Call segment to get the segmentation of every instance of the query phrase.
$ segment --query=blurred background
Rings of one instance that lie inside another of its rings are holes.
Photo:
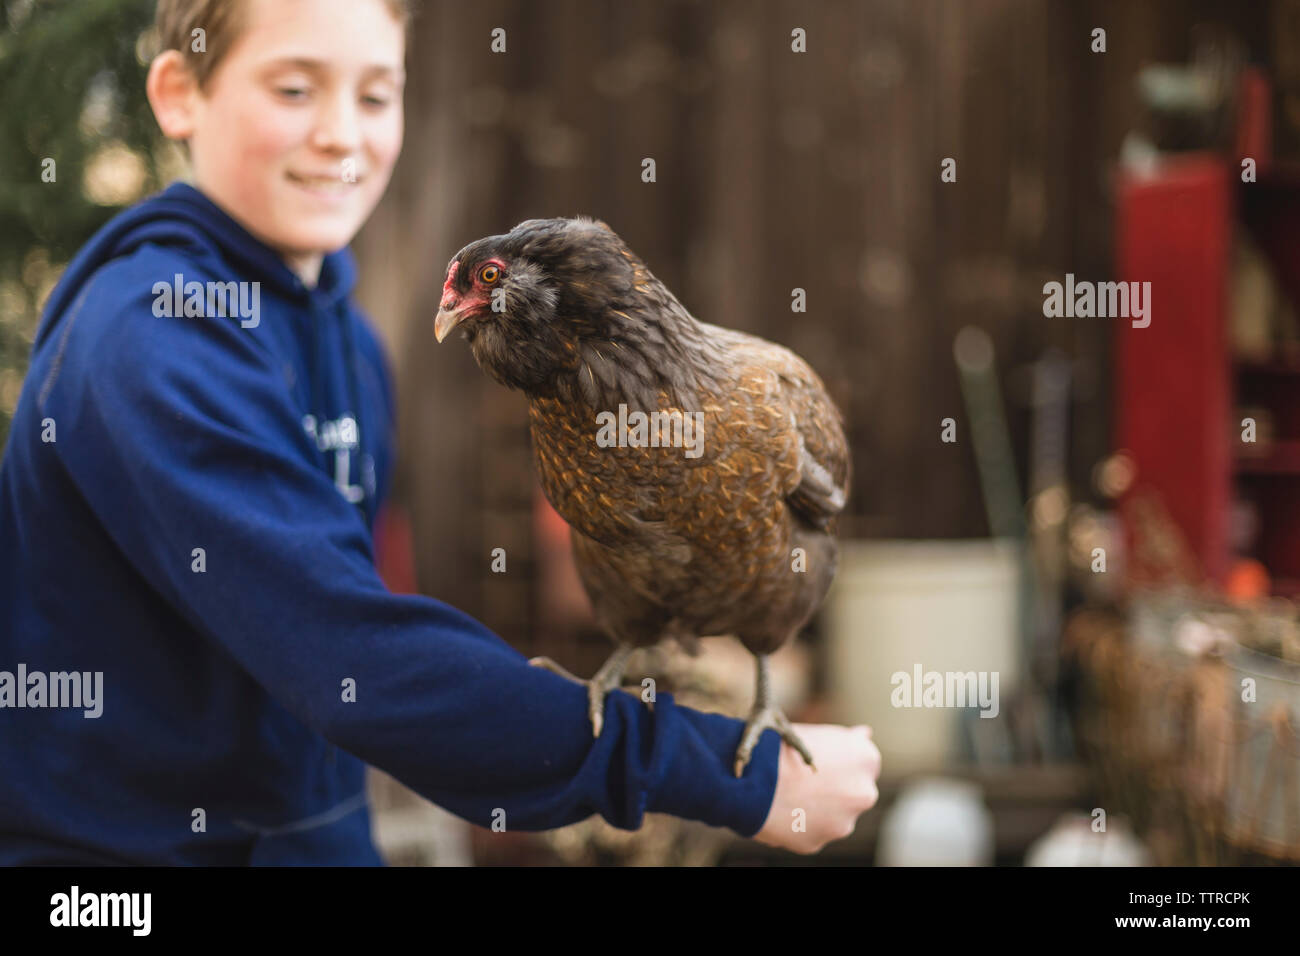
[[[585,675],[609,653],[572,568],[566,526],[543,499],[532,466],[524,398],[490,382],[458,339],[438,348],[431,333],[447,260],[466,243],[533,217],[588,215],[606,220],[696,316],[791,346],[817,368],[845,415],[855,461],[838,582],[809,631],[774,659],[776,694],[793,720],[871,723],[884,758],[880,803],[848,838],[807,861],[698,825],[652,815],[636,834],[593,820],[548,834],[492,833],[460,822],[375,772],[376,841],[393,864],[841,864],[1076,865],[1296,863],[1300,855],[1300,415],[1300,2],[952,0],[570,2],[423,2],[408,50],[407,144],[386,198],[353,246],[362,268],[358,297],[385,339],[399,386],[400,475],[377,537],[382,574],[393,590],[426,592],[476,615],[526,655],[547,654]],[[178,150],[161,141],[143,95],[153,0],[0,0],[0,437],[8,427],[43,302],[70,256],[110,216],[186,172]],[[744,716],[750,705],[753,663],[733,640],[709,640],[698,659],[658,649],[631,667],[692,706]],[[1149,281],[1151,326],[1114,318],[1045,316],[1045,283]],[[932,678],[994,695],[975,708],[923,693]],[[491,573],[492,549],[506,549],[509,573]],[[57,157],[58,187],[41,179],[48,157]],[[506,29],[506,53],[489,50],[496,27]],[[656,181],[642,181],[643,159],[655,159]]]

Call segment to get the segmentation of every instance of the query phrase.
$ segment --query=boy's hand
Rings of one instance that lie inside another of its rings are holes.
[[[817,853],[828,843],[848,836],[853,832],[858,816],[876,804],[878,797],[876,783],[881,767],[881,756],[871,737],[871,728],[862,725],[852,728],[834,725],[794,724],[795,730],[814,754],[818,770],[813,771],[792,747],[782,741],[779,760],[778,778],[772,806],[765,824],[753,838],[758,842],[804,854]],[[802,819],[802,828],[796,829],[795,824]]]

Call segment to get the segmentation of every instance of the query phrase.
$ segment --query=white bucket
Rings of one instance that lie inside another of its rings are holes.
[[[976,540],[972,541],[842,541],[839,569],[826,603],[832,713],[835,722],[870,725],[883,758],[882,771],[887,775],[942,768],[954,758],[961,711],[953,707],[893,706],[894,674],[906,674],[910,691],[917,665],[925,672],[997,674],[998,716],[988,720],[1007,720],[1005,705],[1021,673],[1018,614],[1019,549],[1015,541]],[[944,704],[957,698],[945,695]]]

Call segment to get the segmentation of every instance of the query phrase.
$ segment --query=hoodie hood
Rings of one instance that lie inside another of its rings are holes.
[[[356,423],[361,463],[369,476],[373,471],[373,443],[367,440],[356,367],[362,362],[356,341],[348,298],[356,279],[355,261],[347,247],[324,256],[317,284],[311,289],[292,271],[278,253],[256,237],[198,189],[186,183],[177,183],[121,213],[100,229],[69,264],[51,294],[36,335],[32,354],[36,353],[75,310],[75,301],[95,272],[113,259],[129,256],[146,244],[184,249],[185,255],[212,275],[259,285],[263,297],[281,321],[287,320],[302,339],[306,352],[311,427],[349,415]],[[331,363],[330,348],[341,353],[346,392],[342,409],[331,409],[325,370]],[[369,522],[375,518],[372,503],[359,506]]]
[[[291,300],[298,300],[317,311],[334,311],[343,305],[354,287],[356,276],[355,263],[347,247],[325,256],[317,285],[310,290],[273,249],[263,243],[195,187],[179,182],[120,214],[102,227],[70,262],[49,298],[36,338],[37,347],[49,336],[89,277],[107,261],[130,254],[145,243],[186,247],[200,259],[221,260],[238,270],[244,280],[262,282],[271,290]]]

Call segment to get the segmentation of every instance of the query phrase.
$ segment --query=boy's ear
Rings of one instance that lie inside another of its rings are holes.
[[[151,63],[146,82],[146,93],[157,121],[164,135],[173,140],[188,140],[193,133],[195,100],[199,93],[196,79],[179,51],[167,50],[155,57]]]

